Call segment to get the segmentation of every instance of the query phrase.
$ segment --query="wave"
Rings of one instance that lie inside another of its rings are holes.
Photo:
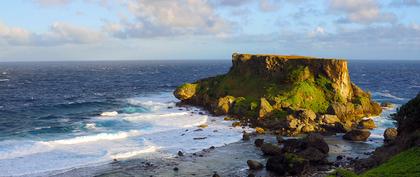
[[[108,133],[102,133],[94,135],[82,136],[68,139],[49,141],[50,142],[46,142],[51,145],[68,145],[73,144],[88,143],[97,141],[108,140],[112,140],[123,139],[131,136],[135,136],[140,134],[140,132],[136,130],[132,130],[128,132]]]
[[[108,117],[113,117],[118,115],[118,112],[116,111],[112,111],[110,112],[103,112],[99,115],[101,116]]]
[[[372,95],[375,96],[379,96],[383,97],[390,98],[398,100],[404,100],[404,98],[398,97],[389,93],[377,92],[373,92]]]
[[[114,159],[126,159],[132,157],[137,156],[141,154],[150,153],[156,152],[158,148],[154,146],[150,146],[152,147],[149,147],[145,149],[132,151],[120,153],[118,153],[114,155],[110,155],[111,158]]]
[[[9,81],[9,79],[0,79],[0,82],[5,82]]]

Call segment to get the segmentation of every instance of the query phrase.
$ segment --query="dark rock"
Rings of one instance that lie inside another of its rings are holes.
[[[215,149],[215,147],[213,146],[211,146],[210,149]]]
[[[213,175],[212,177],[221,177],[216,173],[214,174]]]
[[[296,155],[289,153],[278,156],[270,157],[267,161],[266,165],[266,169],[270,171],[272,171],[278,174],[279,175],[284,175],[286,174],[294,176],[299,176],[299,175],[304,173],[308,170],[309,166],[309,162],[306,160]]]
[[[343,137],[343,139],[347,140],[356,141],[366,141],[370,135],[371,133],[370,134],[369,130],[365,129],[354,129],[346,133]]]
[[[251,170],[258,170],[263,168],[263,164],[260,163],[260,162],[253,160],[249,160],[248,159],[247,164]]]
[[[384,132],[384,141],[386,142],[390,142],[395,140],[397,136],[398,133],[396,128],[387,128]]]
[[[284,136],[279,136],[281,135],[277,136],[276,135],[276,139],[278,144],[281,144],[286,140],[282,137]]]
[[[206,137],[195,137],[197,138],[193,138],[193,140],[202,140],[208,138]]]
[[[343,159],[343,156],[339,155],[336,157],[336,161],[337,160],[339,161]]]
[[[250,134],[246,132],[243,132],[242,140],[243,139],[245,141],[249,141],[250,139]]]
[[[266,155],[274,156],[277,155],[281,155],[282,153],[282,152],[281,148],[277,145],[276,145],[269,143],[264,143],[261,147],[262,152]]]
[[[283,145],[284,145],[283,149],[286,153],[287,152],[293,153],[301,151],[306,148],[306,143],[301,140],[297,139],[288,139],[284,141]]]
[[[249,174],[248,177],[255,177],[255,175],[253,174]]]
[[[178,167],[174,167],[173,169],[174,171],[178,171],[180,169]]]
[[[308,147],[313,147],[321,151],[322,153],[327,154],[328,154],[329,150],[329,146],[328,145],[325,141],[322,135],[314,133],[313,134],[309,134],[304,140],[307,144],[305,145]]]
[[[256,139],[254,143],[256,147],[261,147],[264,143],[264,139]]]
[[[178,151],[178,156],[184,156],[183,152],[182,151]]]
[[[324,160],[328,155],[329,154],[325,153],[322,152],[318,149],[314,147],[309,146],[309,147],[302,151],[298,153],[299,156],[312,162],[319,162]]]

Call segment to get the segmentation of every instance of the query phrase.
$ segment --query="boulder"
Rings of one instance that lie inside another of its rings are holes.
[[[339,122],[332,124],[322,125],[322,129],[323,127],[327,132],[338,133],[345,133],[351,130],[351,126],[344,123]]]
[[[347,140],[356,141],[366,141],[370,135],[371,134],[369,130],[367,129],[354,129],[346,133],[343,137],[343,139]]]
[[[278,135],[277,137],[276,135],[276,139],[278,144],[282,144],[285,140],[283,137],[283,136]]]
[[[276,145],[269,143],[264,143],[261,147],[262,152],[266,155],[274,156],[277,155],[281,155],[282,153],[282,152],[281,148],[277,145]]]
[[[263,168],[264,167],[263,164],[255,160],[248,160],[247,163],[248,167],[252,170],[258,170]]]
[[[179,99],[182,100],[186,100],[190,99],[195,95],[197,90],[198,84],[185,83],[177,88],[174,92],[174,96]]]
[[[384,141],[386,142],[390,142],[395,140],[397,136],[398,133],[396,128],[387,128],[384,132]]]
[[[299,109],[301,110],[297,110],[296,113],[297,117],[302,121],[308,122],[309,121],[314,121],[316,118],[316,113],[311,110],[307,109]]]
[[[311,162],[319,162],[325,159],[328,155],[328,153],[321,152],[320,150],[314,147],[310,147],[310,146],[297,154],[299,155],[299,156],[310,161]]]
[[[299,139],[288,139],[283,142],[283,150],[286,152],[292,153],[299,152],[303,150],[307,147],[307,144],[303,141]]]
[[[364,119],[360,121],[358,125],[358,128],[363,129],[372,129],[376,128],[376,126],[373,120],[371,119]]]
[[[233,122],[232,125],[234,127],[236,127],[241,126],[241,122]]]
[[[336,115],[324,114],[326,115],[321,115],[320,118],[321,122],[327,124],[334,124],[341,121],[340,120]]]
[[[230,109],[231,109],[232,105],[235,100],[236,99],[232,96],[226,96],[218,99],[215,105],[214,112],[215,115],[224,115],[228,114]]]
[[[254,142],[255,146],[257,147],[261,147],[264,143],[264,139],[256,139]]]
[[[287,153],[287,154],[271,157],[267,160],[266,166],[266,170],[274,172],[278,175],[282,176],[284,175],[299,176],[307,171],[309,167],[309,163],[307,160],[300,157],[294,154]]]
[[[270,104],[265,98],[261,98],[260,101],[260,107],[259,114],[259,118],[262,118],[270,116],[273,110],[273,108]]]
[[[306,144],[307,147],[313,147],[321,151],[322,153],[327,154],[328,154],[329,150],[329,146],[328,145],[324,139],[322,135],[315,133],[311,134],[310,134],[305,138],[303,140]]]
[[[395,105],[389,102],[383,102],[379,105],[381,105],[381,107],[386,108],[394,108],[395,106]]]

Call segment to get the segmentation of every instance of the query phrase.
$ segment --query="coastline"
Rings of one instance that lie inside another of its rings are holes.
[[[211,145],[205,149],[195,152],[184,153],[184,156],[179,156],[174,153],[160,152],[160,151],[113,162],[102,165],[67,170],[50,176],[57,177],[84,176],[99,176],[103,177],[114,176],[211,176],[216,173],[222,176],[246,176],[249,174],[253,174],[257,176],[275,176],[277,175],[264,169],[260,170],[249,170],[246,160],[256,160],[265,165],[267,158],[263,154],[259,148],[254,146],[254,140],[263,138],[267,142],[276,143],[275,135],[267,134],[261,135],[253,134],[250,141],[239,140],[235,142],[216,147]],[[351,161],[359,159],[367,158],[375,149],[383,144],[383,138],[374,136],[370,137],[368,141],[364,142],[357,142],[347,141],[342,139],[342,134],[323,136],[330,148],[330,151],[327,159],[331,164],[320,169],[315,170],[311,176],[324,176],[333,171],[334,168],[349,165]],[[385,110],[380,116],[373,118],[376,122],[382,121],[397,108]],[[337,160],[337,156],[343,157],[343,160]],[[249,128],[245,129],[249,132],[254,130]],[[296,137],[284,137],[287,139]],[[384,129],[382,126],[377,128]]]

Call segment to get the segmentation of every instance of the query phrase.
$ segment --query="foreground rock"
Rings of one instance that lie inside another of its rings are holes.
[[[388,143],[383,146],[376,149],[371,157],[357,161],[354,164],[357,172],[361,172],[379,165],[385,162],[394,156],[411,148],[416,147],[420,147],[420,93],[415,98],[411,100],[407,103],[400,107],[397,112],[393,117],[397,122],[397,130],[393,129],[387,129],[384,134],[385,141],[391,141],[394,143]],[[399,159],[400,161],[404,161],[404,159]]]
[[[354,129],[346,133],[343,137],[343,139],[354,141],[366,141],[369,137],[371,133],[370,132],[368,129]]]
[[[287,154],[271,157],[267,160],[266,167],[267,170],[275,172],[279,175],[297,175],[305,173],[309,167],[309,161],[302,158],[293,154],[288,154],[287,152]]]
[[[257,161],[253,160],[249,160],[248,159],[247,164],[251,170],[258,170],[263,168],[264,167],[263,164]]]
[[[334,59],[326,59],[298,56],[262,55],[236,54],[232,55],[232,67],[227,74],[200,80],[196,82],[182,85],[175,90],[174,95],[184,103],[196,106],[202,106],[215,115],[228,115],[264,129],[276,131],[284,135],[297,135],[302,133],[323,132],[346,132],[363,117],[381,114],[381,106],[371,100],[371,96],[350,81],[346,60]]]

